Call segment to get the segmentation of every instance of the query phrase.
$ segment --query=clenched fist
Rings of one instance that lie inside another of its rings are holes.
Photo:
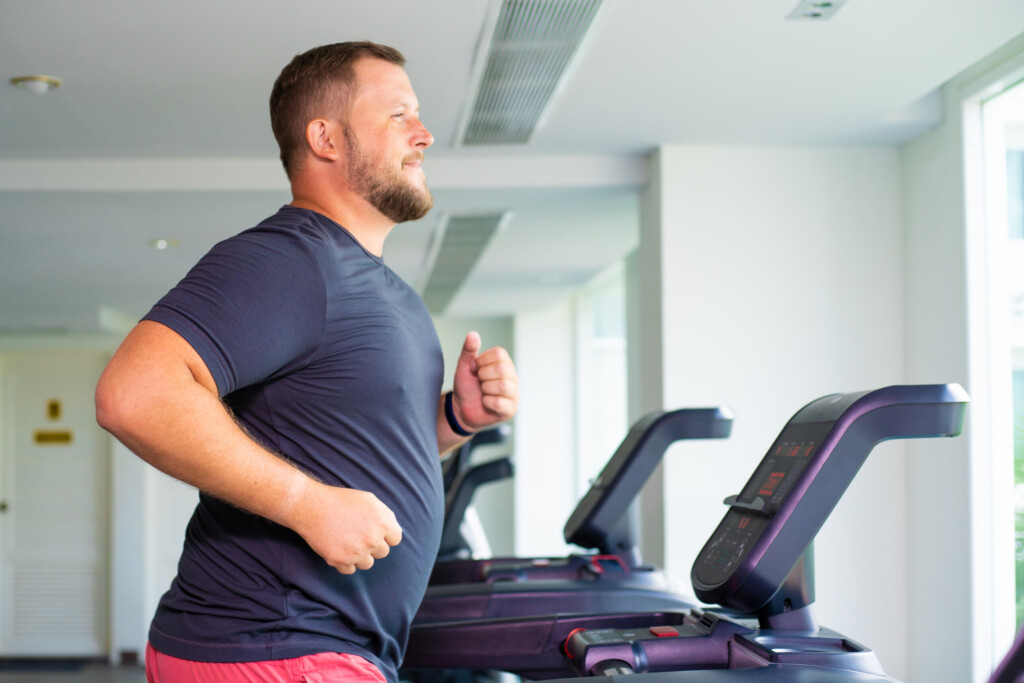
[[[391,547],[402,541],[402,531],[393,512],[372,493],[311,482],[307,492],[295,506],[289,526],[303,537],[310,547],[330,565],[343,574],[353,574],[357,570],[369,570],[376,559],[387,557]]]

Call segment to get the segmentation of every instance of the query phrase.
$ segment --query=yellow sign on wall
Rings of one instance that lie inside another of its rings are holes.
[[[34,442],[38,445],[68,445],[72,443],[72,434],[71,430],[36,430],[34,433]]]

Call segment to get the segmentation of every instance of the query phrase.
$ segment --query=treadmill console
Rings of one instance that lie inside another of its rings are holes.
[[[739,495],[727,498],[728,512],[697,557],[690,576],[697,596],[704,601],[763,618],[801,607],[813,601],[813,585],[808,596],[806,586],[791,586],[791,572],[804,570],[802,559],[820,528],[875,445],[885,439],[956,436],[962,429],[969,397],[958,384],[894,386],[868,392],[826,396],[805,406],[788,422]],[[793,592],[780,600],[779,593]]]

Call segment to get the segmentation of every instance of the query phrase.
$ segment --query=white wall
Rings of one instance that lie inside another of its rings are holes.
[[[841,149],[664,147],[652,159],[652,184],[644,203],[656,203],[660,226],[644,219],[637,267],[642,273],[660,272],[664,408],[726,404],[734,408],[736,420],[730,441],[676,444],[666,456],[664,481],[666,568],[688,584],[692,561],[724,513],[723,497],[738,492],[785,422],[804,404],[825,394],[875,388],[904,382],[903,242],[899,158],[893,149]],[[906,460],[902,443],[879,446],[817,538],[816,547],[818,601],[814,609],[820,622],[876,649],[888,674],[901,678],[907,670],[905,491]],[[652,230],[661,242],[660,249],[648,249]]]
[[[118,662],[122,653],[133,653],[141,660],[144,655],[149,623],[152,612],[146,588],[149,565],[147,561],[147,520],[141,511],[145,509],[145,477],[148,466],[124,446],[111,437],[112,487],[111,516],[111,640],[110,653],[112,661]]]
[[[148,633],[149,623],[155,613],[160,598],[169,589],[171,582],[176,575],[187,525],[198,502],[198,493],[196,489],[166,475],[152,467],[146,466],[143,475],[143,488],[145,495],[143,510],[146,531],[145,544],[141,550],[145,558],[145,595],[144,612],[146,616],[145,626]]]
[[[572,550],[565,544],[562,533],[564,525],[576,504],[573,483],[576,475],[573,455],[575,451],[574,368],[574,310],[569,298],[544,310],[517,316],[515,322],[515,357],[520,383],[520,406],[515,422],[515,521],[515,554],[521,556],[563,556]]]
[[[186,527],[198,501],[196,489],[166,475],[145,463],[123,445],[111,437],[114,487],[112,510],[113,572],[111,659],[117,662],[124,653],[134,653],[141,661],[145,651],[150,623],[160,598],[168,589],[176,573]]]

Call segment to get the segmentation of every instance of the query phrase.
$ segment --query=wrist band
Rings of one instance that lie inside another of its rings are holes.
[[[460,436],[471,436],[472,432],[466,430],[460,425],[455,416],[453,409],[453,392],[450,391],[445,394],[444,405],[445,416],[448,424],[453,432]]]

